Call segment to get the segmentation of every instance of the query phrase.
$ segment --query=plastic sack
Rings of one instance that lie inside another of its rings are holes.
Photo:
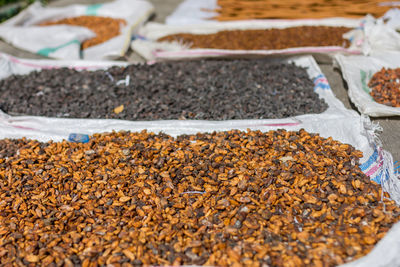
[[[158,42],[157,39],[168,35],[180,33],[205,34],[210,34],[225,30],[234,30],[267,29],[275,28],[280,29],[291,27],[306,26],[342,26],[352,28],[357,28],[362,21],[358,19],[350,19],[331,18],[327,19],[291,20],[255,20],[220,22],[206,23],[208,24],[182,26],[178,25],[167,25],[149,22],[139,30],[139,36],[132,43],[131,48],[148,60],[161,59],[175,59],[205,57],[221,57],[245,55],[257,55],[261,56],[270,55],[286,55],[310,53],[328,53],[343,52],[353,54],[357,54],[361,53],[363,39],[362,28],[353,30],[350,37],[352,45],[348,48],[344,48],[339,46],[311,47],[298,47],[276,50],[232,50],[224,49],[188,48],[187,45],[177,42]]]
[[[65,61],[21,59],[5,54],[0,54],[0,80],[14,74],[26,74],[34,70],[46,69],[64,67],[68,67],[80,70],[84,69],[89,70],[104,69],[113,65],[125,66],[129,63],[113,61],[115,62],[106,61],[102,62],[90,61]],[[321,114],[329,114],[333,116],[348,116],[355,113],[346,109],[341,101],[336,98],[332,91],[326,78],[312,56],[302,56],[300,57],[293,57],[282,61],[291,62],[298,66],[305,68],[311,80],[314,80],[314,90],[328,105],[328,109]],[[278,58],[269,61],[283,62]],[[264,120],[255,120],[259,122]],[[136,77],[130,77],[133,79]]]
[[[303,56],[289,59],[288,61],[306,68],[308,74],[315,84],[314,91],[328,103],[328,109],[320,114],[309,114],[281,119],[230,120],[226,121],[188,120],[134,121],[99,119],[75,119],[51,118],[36,116],[10,116],[4,113],[0,114],[0,123],[1,127],[0,138],[11,137],[25,137],[43,140],[58,140],[67,139],[70,133],[92,134],[98,132],[127,129],[136,130],[146,129],[157,132],[162,131],[175,136],[184,133],[193,134],[199,132],[217,130],[240,129],[244,130],[248,128],[266,130],[275,129],[281,127],[292,129],[304,128],[312,132],[318,132],[326,137],[330,136],[345,143],[349,143],[360,149],[364,144],[359,144],[358,135],[352,134],[353,122],[346,124],[353,120],[360,121],[359,115],[354,111],[346,109],[340,100],[335,97],[326,78],[322,73],[312,56]],[[108,67],[115,64],[124,65],[116,62],[88,62],[72,61],[66,62],[62,61],[24,60],[15,58],[4,54],[0,54],[0,79],[13,74],[25,74],[38,69],[68,66],[73,68],[93,70]],[[373,162],[366,160],[367,164],[363,167],[370,177],[380,183],[382,176],[379,171],[382,166],[370,168],[374,166]],[[379,158],[382,153],[377,156],[378,146],[364,152],[364,158]],[[354,124],[359,126],[358,133],[362,133],[360,122]]]
[[[129,64],[127,62],[117,61],[90,61],[68,60],[45,60],[23,59],[12,56],[4,53],[0,53],[0,79],[3,79],[15,74],[21,74],[19,75],[27,74],[31,72],[36,70],[47,69],[60,68],[65,67],[72,68],[78,70],[93,70],[104,69],[108,68],[112,66],[125,66]]]
[[[393,199],[400,204],[399,180],[393,169],[391,154],[383,150],[376,133],[379,127],[372,124],[367,117],[361,117],[354,111],[345,109],[342,103],[334,97],[327,82],[312,57],[307,56],[291,59],[298,65],[308,66],[308,72],[315,82],[315,89],[328,103],[330,107],[327,111],[321,114],[310,114],[283,119],[257,120],[204,121],[186,120],[140,121],[113,120],[107,119],[63,119],[32,116],[10,116],[0,111],[0,138],[19,138],[24,137],[43,141],[69,139],[73,141],[87,140],[88,136],[94,133],[124,130],[137,131],[145,129],[154,132],[164,132],[173,136],[203,132],[221,131],[235,129],[244,130],[249,129],[265,131],[280,129],[297,130],[303,128],[310,132],[318,133],[324,137],[331,137],[344,143],[350,144],[363,152],[363,157],[360,162],[362,171],[375,181],[380,182],[384,189],[389,192]],[[45,60],[22,60],[0,53],[0,77],[4,78],[13,74],[25,74],[43,68],[49,68],[67,66],[78,69],[87,69],[91,70],[108,67],[115,64],[124,66],[124,63],[112,62],[55,61]],[[399,263],[397,253],[385,253],[389,251],[393,252],[400,250],[400,229],[400,224],[396,224],[389,233],[378,244],[370,254],[352,263],[347,264],[346,267],[371,266],[396,266],[389,264]],[[384,252],[386,256],[385,261],[380,260]],[[390,265],[374,264],[378,263],[387,263]]]
[[[400,9],[396,8],[391,8],[381,19],[376,19],[370,15],[360,20],[361,24],[357,31],[354,31],[347,35],[348,39],[353,39],[364,54],[367,55],[375,51],[400,50],[400,34],[395,30],[400,29]],[[210,24],[217,23],[211,18],[218,14],[212,11],[218,8],[217,0],[205,0],[201,1],[193,0],[184,0],[177,8],[166,20],[166,24],[171,25],[206,24]],[[342,19],[338,18],[333,18],[333,20],[337,20],[338,24],[336,26],[340,25]],[[391,5],[391,2],[390,2],[380,4]]]
[[[384,19],[375,19],[371,16],[367,16],[362,23],[362,27],[364,32],[365,38],[362,48],[364,55],[368,55],[375,52],[390,51],[400,51],[400,34],[396,30],[396,29],[384,23]]]
[[[62,25],[46,26],[38,26],[39,23],[84,15],[100,16],[123,19],[128,23],[121,27],[119,35],[103,43],[87,48],[82,51],[82,58],[92,60],[113,59],[124,55],[129,47],[132,33],[151,15],[154,9],[152,5],[145,0],[117,0],[108,3],[89,5],[72,5],[64,7],[44,7],[38,2],[33,4],[16,16],[1,24],[0,25],[0,37],[18,48],[45,56],[62,59],[80,59],[80,46],[82,41],[91,38],[95,36],[93,32],[86,28],[82,27]]]
[[[398,254],[400,247],[400,223],[398,222],[393,226],[386,235],[373,249],[369,254],[355,261],[345,264],[341,265],[341,267],[368,267],[372,266],[377,267],[387,267],[400,266],[400,258]]]
[[[60,25],[48,27],[45,32],[41,26],[33,26],[28,28],[9,26],[0,26],[0,37],[16,47],[25,50],[39,54],[56,58],[80,59],[81,55],[80,48],[81,42],[96,35],[88,29],[81,27],[76,27]]]
[[[385,16],[382,17],[386,24],[388,26],[395,29],[400,29],[400,9],[398,8],[392,8],[383,15]]]
[[[173,13],[166,18],[166,24],[171,25],[180,25],[197,24],[215,22],[211,18],[219,14],[218,13],[211,11],[217,8],[217,0],[184,0],[174,11]]]
[[[368,83],[374,73],[381,71],[382,67],[391,68],[400,68],[400,52],[383,52],[381,53],[375,53],[368,57],[364,56],[349,56],[337,55],[335,59],[341,69],[342,74],[348,85],[348,94],[350,99],[362,114],[376,117],[383,116],[393,116],[400,115],[400,107],[392,107],[378,103],[369,95],[371,89],[368,87]]]

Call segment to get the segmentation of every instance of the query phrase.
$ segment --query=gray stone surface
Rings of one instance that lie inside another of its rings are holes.
[[[384,148],[392,153],[394,160],[400,160],[400,118],[396,117],[391,117],[389,118],[372,118],[373,121],[379,123],[383,129],[383,131],[380,135]],[[345,105],[348,108],[356,110],[354,106],[350,102],[347,93],[347,87],[341,76],[340,71],[333,67],[329,59],[325,56],[318,56],[317,60],[324,74],[326,75],[334,93]],[[151,20],[158,22],[164,22],[166,17],[171,13],[182,0],[149,0],[155,7],[155,15]],[[24,58],[31,58],[38,59],[42,57],[13,47],[0,40],[0,51],[16,56]],[[58,0],[50,2],[50,6],[63,6],[76,3],[90,4],[103,2],[107,2],[107,0]],[[143,62],[143,59],[139,56],[131,51],[130,50],[124,59],[130,62]]]

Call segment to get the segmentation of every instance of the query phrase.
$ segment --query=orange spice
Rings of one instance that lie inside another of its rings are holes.
[[[108,17],[94,16],[79,16],[77,17],[67,18],[56,21],[49,22],[45,22],[40,24],[41,26],[60,25],[64,24],[69,25],[86,27],[94,32],[96,36],[90,39],[83,42],[82,47],[83,49],[100,44],[109,40],[120,34],[120,29],[121,25],[126,25],[126,21],[123,19],[117,19]]]

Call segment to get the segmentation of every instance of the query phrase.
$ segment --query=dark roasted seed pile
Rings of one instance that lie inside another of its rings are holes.
[[[241,119],[280,118],[310,113],[321,113],[327,109],[327,105],[313,90],[313,83],[308,76],[305,69],[289,64],[269,64],[263,60],[235,60],[231,61],[211,60],[204,61],[159,63],[151,65],[132,65],[126,68],[114,67],[107,71],[83,72],[68,69],[46,70],[25,75],[10,77],[0,82],[0,109],[13,115],[32,115],[73,118],[114,118],[132,120],[186,119],[210,119],[214,120]]]
[[[0,159],[0,266],[83,266],[186,265],[191,264],[215,266],[336,266],[367,254],[399,218],[400,208],[388,199],[381,200],[381,187],[368,179],[357,166],[362,153],[351,146],[304,131],[294,132],[279,130],[266,133],[255,131],[242,132],[236,131],[192,135],[173,138],[165,134],[129,133],[96,134],[87,144],[62,142],[40,143],[36,141],[21,141],[25,145],[7,159]],[[4,148],[10,140],[1,140],[0,145]]]

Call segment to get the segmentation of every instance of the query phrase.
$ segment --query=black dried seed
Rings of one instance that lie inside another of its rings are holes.
[[[15,75],[0,81],[0,108],[11,115],[32,115],[65,118],[106,118],[136,120],[180,119],[204,119],[209,120],[281,118],[311,113],[321,113],[327,109],[327,105],[313,90],[314,85],[304,69],[291,64],[277,63],[272,64],[264,60],[204,60],[200,61],[167,62],[150,65],[131,65],[125,68],[113,67],[105,71],[77,71],[65,68],[33,72],[27,75]],[[113,110],[123,104],[123,110],[117,113]]]

